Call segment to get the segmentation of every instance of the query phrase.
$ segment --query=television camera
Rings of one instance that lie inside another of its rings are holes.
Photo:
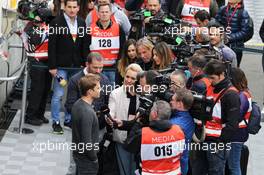
[[[148,123],[149,113],[152,106],[154,102],[158,99],[163,100],[169,102],[171,101],[174,94],[170,89],[170,86],[173,85],[169,76],[166,74],[162,75],[162,74],[155,77],[154,78],[154,84],[150,85],[153,87],[155,86],[155,91],[152,90],[152,92],[146,95],[141,95],[140,98],[140,104],[138,110],[139,116],[141,117],[145,124]],[[214,105],[214,100],[211,98],[192,92],[193,93],[194,101],[192,106],[190,110],[189,111],[192,117],[198,119],[198,120],[207,121],[212,119],[212,112]],[[182,70],[186,70],[186,67],[181,67],[177,66]],[[172,71],[176,69],[171,69]],[[169,71],[165,71],[166,73]]]
[[[54,18],[51,11],[48,7],[48,3],[45,1],[39,2],[41,3],[37,3],[27,0],[22,0],[18,2],[18,6],[17,11],[19,14],[19,18],[22,20],[27,20],[32,21],[36,23],[40,23],[43,22],[48,23]],[[39,16],[40,20],[36,20],[35,17],[38,16]]]

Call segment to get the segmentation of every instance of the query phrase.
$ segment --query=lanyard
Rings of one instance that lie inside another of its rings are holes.
[[[228,12],[229,14],[229,7],[228,5],[226,9],[227,17],[227,22],[229,27],[230,25],[231,19],[233,18],[239,6],[239,4],[237,4],[235,8],[230,17],[229,18]]]

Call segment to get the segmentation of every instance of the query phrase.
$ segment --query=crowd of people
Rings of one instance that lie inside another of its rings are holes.
[[[203,175],[223,175],[227,166],[228,174],[241,175],[240,158],[243,145],[248,140],[247,124],[252,108],[251,104],[252,98],[244,72],[240,68],[243,53],[239,48],[244,48],[244,43],[252,37],[251,24],[251,19],[243,4],[243,0],[228,0],[225,6],[225,1],[217,0],[120,0],[113,1],[107,0],[53,0],[49,6],[54,18],[49,24],[44,23],[39,16],[35,16],[33,21],[28,23],[25,29],[28,39],[27,53],[31,64],[30,74],[31,80],[31,90],[28,101],[25,122],[29,124],[38,126],[51,122],[53,134],[64,134],[64,128],[70,128],[72,132],[72,143],[77,144],[90,144],[83,153],[78,149],[71,152],[71,161],[68,174],[87,175],[132,175],[136,174],[149,175],[165,174],[170,175],[182,174]],[[162,35],[153,36],[147,32],[157,27],[153,23],[154,19],[171,23],[186,23],[184,36],[173,38],[174,44],[163,39]],[[203,120],[202,110],[197,117],[193,115],[192,108],[197,98],[192,94],[197,94],[213,100],[210,120]],[[51,107],[51,120],[44,116],[48,95],[52,88]],[[203,47],[189,51],[187,55],[179,51],[183,43],[187,46],[195,45]],[[64,108],[64,120],[59,113]],[[134,18],[134,14],[141,14],[138,20]],[[260,32],[263,42],[263,28],[263,23]],[[60,103],[66,94],[66,100],[65,104]],[[66,28],[64,33],[56,32]],[[139,20],[141,27],[138,29]],[[165,93],[160,95],[164,89]]]

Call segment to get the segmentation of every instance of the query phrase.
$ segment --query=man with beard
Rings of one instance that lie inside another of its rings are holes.
[[[110,86],[110,82],[106,76],[101,73],[103,69],[103,60],[102,56],[98,53],[94,52],[96,53],[90,53],[87,58],[86,67],[78,73],[73,76],[70,78],[68,87],[66,100],[65,105],[65,107],[68,113],[71,114],[73,104],[81,97],[81,94],[78,83],[82,77],[83,77],[90,73],[99,75],[100,77],[100,84],[103,90],[100,93],[100,97],[96,99],[92,102],[95,112],[100,111],[101,107],[107,104],[108,97],[107,93],[109,93],[111,89],[108,89],[112,86]],[[73,159],[72,154],[70,154],[70,165],[68,169],[67,175],[71,175],[75,173],[75,167],[76,169],[75,163]],[[99,140],[101,140],[102,135],[106,131],[102,129],[105,127],[105,122],[104,117],[99,117],[99,126],[101,130],[100,131],[99,136]],[[65,123],[64,126],[71,128],[71,120],[69,123]]]

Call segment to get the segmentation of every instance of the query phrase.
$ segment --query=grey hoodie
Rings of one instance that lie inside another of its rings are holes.
[[[123,11],[117,8],[115,4],[112,4],[112,13],[113,13],[115,18],[117,22],[121,27],[125,33],[126,35],[127,36],[128,36],[131,26],[130,22],[128,18]],[[91,27],[90,26],[92,22],[92,19],[91,14],[90,12],[87,16],[86,20],[85,20],[87,27]]]

